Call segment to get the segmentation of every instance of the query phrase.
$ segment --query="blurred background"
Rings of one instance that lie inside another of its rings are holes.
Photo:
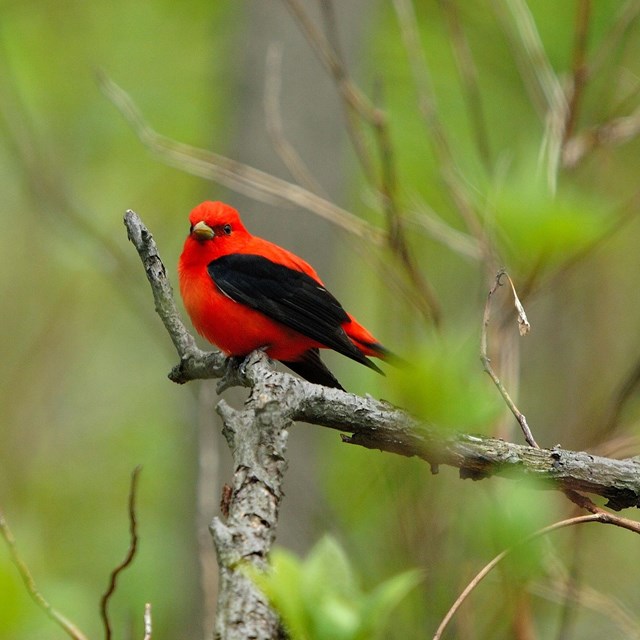
[[[239,208],[249,229],[283,245],[310,261],[340,300],[390,348],[415,366],[387,372],[386,378],[337,357],[326,358],[347,390],[386,398],[441,427],[522,441],[521,433],[479,363],[480,334],[486,295],[499,268],[506,267],[526,308],[533,331],[520,338],[507,286],[494,296],[488,354],[541,444],[620,457],[639,455],[637,383],[640,359],[639,236],[640,2],[486,0],[302,2],[304,9],[368,101],[386,112],[388,127],[376,129],[346,103],[285,2],[224,2],[140,0],[101,2],[0,0],[0,183],[1,213],[0,506],[42,594],[92,638],[102,635],[98,601],[128,545],[127,496],[133,467],[143,465],[138,494],[139,554],[121,579],[110,609],[116,637],[141,637],[144,602],[153,603],[154,639],[211,637],[216,565],[207,528],[232,469],[216,413],[214,383],[174,386],[165,376],[177,358],[154,310],[150,290],[121,221],[125,209],[135,209],[153,232],[174,284],[189,211],[203,199],[224,199]],[[574,512],[565,497],[505,480],[460,481],[452,468],[433,476],[425,463],[343,445],[334,432],[302,424],[292,429],[278,544],[303,557],[325,532],[339,540],[364,591],[405,569],[418,568],[424,578],[396,610],[383,638],[429,638],[457,595],[480,568],[514,540]],[[450,638],[640,638],[639,544],[632,534],[608,526],[561,531],[487,579],[458,614]],[[379,230],[382,247],[347,232],[308,209],[208,181],[147,148],[99,85],[104,74],[130,95],[151,127],[166,137],[232,158],[316,192]],[[65,638],[30,600],[4,546],[0,544],[0,639]],[[293,166],[282,158],[287,144],[298,154]]]

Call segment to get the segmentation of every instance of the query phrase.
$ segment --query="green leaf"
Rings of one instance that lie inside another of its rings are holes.
[[[311,626],[305,606],[300,586],[302,579],[302,565],[299,559],[292,553],[282,548],[277,548],[272,551],[271,558],[271,569],[266,572],[261,572],[248,565],[245,569],[246,574],[260,588],[274,608],[278,611],[292,639],[304,640],[310,637],[309,632]]]
[[[481,431],[497,417],[504,408],[500,398],[482,369],[479,357],[479,338],[476,331],[470,335],[464,335],[459,327],[453,327],[448,331],[427,337],[412,350],[412,365],[389,373],[388,377],[393,389],[392,401],[410,412],[439,427],[452,430]]]
[[[348,559],[343,549],[333,537],[326,535],[313,548],[303,566],[302,579],[302,589],[310,595],[318,595],[322,592],[331,592],[347,597],[355,597],[358,592],[357,583]]]
[[[250,567],[245,568],[246,575],[262,590],[281,617],[291,638],[295,640],[362,640],[379,637],[390,612],[419,580],[418,571],[410,571],[394,577],[381,584],[368,595],[361,590],[347,555],[334,538],[325,535],[311,550],[306,560],[302,561],[288,551],[277,549],[271,554],[271,571],[260,572]]]
[[[386,622],[393,609],[407,596],[410,591],[418,585],[422,578],[421,572],[417,570],[410,570],[403,573],[396,575],[382,583],[363,600],[363,624],[357,636],[357,640],[367,640],[377,637],[382,637]]]
[[[560,185],[556,194],[551,194],[544,180],[536,176],[537,169],[516,172],[508,177],[496,198],[494,204],[495,215],[494,219],[502,256],[506,261],[508,270],[516,267],[524,274],[534,269],[555,267],[569,259],[601,237],[608,230],[608,218],[605,209],[595,197],[587,192]]]

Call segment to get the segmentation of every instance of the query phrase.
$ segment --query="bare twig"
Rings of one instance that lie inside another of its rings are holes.
[[[106,640],[112,639],[112,630],[108,612],[108,606],[111,598],[115,591],[118,577],[123,570],[130,566],[136,554],[138,543],[136,505],[137,488],[141,467],[137,466],[132,473],[128,502],[128,511],[130,531],[130,544],[124,559],[115,568],[111,573],[109,585],[101,598],[100,612],[104,627]]]
[[[37,606],[69,636],[75,640],[87,640],[87,637],[70,620],[53,608],[51,604],[42,596],[28,567],[21,557],[17,549],[16,541],[3,513],[0,510],[0,534],[3,538],[9,551],[11,560],[16,567],[28,593]]]
[[[640,16],[640,2],[637,0],[628,0],[622,4],[607,33],[602,37],[598,46],[594,52],[587,69],[587,79],[592,76],[597,74],[604,66],[609,58],[617,49],[629,29]]]
[[[545,161],[547,182],[551,191],[555,192],[564,136],[564,128],[567,121],[567,103],[562,86],[548,58],[531,12],[525,0],[494,0],[495,11],[500,19],[515,51],[515,57],[519,65],[520,71],[533,103],[545,125],[545,133],[540,151],[540,158]],[[507,13],[511,14],[511,21],[504,17]]]
[[[636,533],[640,533],[640,522],[612,514],[595,505],[592,500],[572,489],[563,489],[566,496],[579,507],[601,517],[601,521],[629,530]]]
[[[425,53],[420,41],[417,20],[412,2],[408,0],[394,0],[394,7],[397,15],[402,37],[411,67],[418,98],[418,107],[425,121],[433,151],[442,179],[461,218],[469,231],[477,240],[482,251],[484,263],[491,272],[495,271],[493,255],[491,246],[462,180],[445,130],[438,113]]]
[[[518,316],[518,322],[520,334],[525,335],[529,332],[530,327],[523,308],[516,294],[515,287],[505,271],[500,271],[497,275],[493,285],[488,294],[484,312],[481,339],[481,361],[485,370],[491,378],[511,411],[520,425],[526,441],[533,447],[539,448],[530,430],[525,416],[516,406],[500,379],[492,368],[490,359],[487,352],[487,337],[490,318],[491,303],[492,297],[496,291],[502,284],[502,277],[507,277],[512,289],[515,304]]]
[[[569,91],[566,119],[563,136],[563,144],[570,139],[575,128],[578,117],[583,91],[586,85],[588,70],[586,58],[586,52],[588,40],[589,23],[591,12],[591,0],[578,0],[576,7],[575,37],[572,60],[572,79]]]
[[[584,130],[567,141],[563,153],[563,163],[565,167],[573,168],[590,152],[599,147],[612,147],[621,145],[636,137],[640,134],[640,106],[629,115],[617,118]]]
[[[324,195],[324,191],[320,185],[315,179],[298,153],[285,136],[281,116],[279,101],[281,81],[282,47],[273,43],[267,50],[265,79],[264,100],[265,119],[267,132],[276,151],[294,179],[303,187],[315,194]]]
[[[146,603],[144,611],[144,640],[152,640],[152,609],[150,603]]]
[[[155,284],[152,288],[156,311],[162,319],[176,349],[181,357],[181,364],[172,375],[173,381],[178,381],[181,367],[194,367],[196,362],[206,362],[205,366],[200,366],[200,377],[219,377],[223,374],[225,366],[225,357],[219,353],[205,353],[197,347],[195,340],[189,333],[180,319],[173,296],[172,288],[167,278],[165,268],[159,256],[154,239],[133,211],[128,211],[125,215],[125,222],[127,226],[130,241],[134,244],[143,263],[149,282]]]
[[[579,606],[598,613],[607,618],[619,629],[623,638],[640,638],[640,624],[634,612],[630,610],[615,598],[599,591],[587,585],[583,585],[568,589],[567,579],[547,583],[535,582],[527,586],[528,590],[535,595],[561,604],[565,603],[573,607]],[[558,640],[574,636],[568,629],[561,627],[556,636]],[[574,530],[580,531],[581,527]]]
[[[434,211],[424,202],[414,198],[414,202],[405,219],[408,224],[418,229],[452,251],[466,258],[478,261],[484,257],[480,243],[472,236],[460,231],[449,225]]]
[[[336,51],[321,31],[316,28],[300,0],[284,0],[285,4],[299,24],[304,34],[323,66],[335,80],[340,93],[349,106],[357,112],[371,125],[377,126],[383,115],[361,90],[351,81]]]
[[[451,620],[462,604],[483,579],[506,557],[516,549],[534,540],[557,530],[568,527],[592,522],[605,523],[609,523],[606,513],[596,513],[567,519],[560,521],[536,531],[511,547],[502,552],[495,557],[472,579],[456,600],[443,619],[433,637],[433,640],[439,640]],[[639,526],[631,530],[640,534],[640,524],[636,522]]]
[[[486,170],[491,170],[491,156],[488,131],[487,130],[478,79],[478,73],[470,46],[461,22],[458,7],[458,0],[440,0],[450,30],[452,47],[461,81],[465,99],[479,156]]]
[[[342,103],[345,119],[346,130],[361,168],[367,180],[372,184],[376,184],[376,179],[373,158],[363,130],[360,113],[349,100],[343,97]],[[318,0],[321,10],[327,36],[327,42],[332,48],[337,61],[340,66],[345,77],[347,76],[347,68],[340,44],[338,32],[338,21],[336,20],[334,3],[330,0]],[[313,28],[313,24],[307,19],[308,24]],[[338,77],[334,73],[334,80]]]

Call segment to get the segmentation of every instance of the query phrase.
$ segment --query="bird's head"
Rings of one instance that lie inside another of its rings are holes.
[[[195,243],[208,253],[219,255],[223,255],[238,245],[239,241],[248,236],[248,232],[242,223],[237,210],[222,202],[205,201],[194,208],[189,215],[190,226],[189,235],[187,239],[187,243]]]

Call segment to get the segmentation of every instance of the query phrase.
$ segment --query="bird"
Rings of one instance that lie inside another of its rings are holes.
[[[307,381],[333,388],[345,390],[320,357],[319,349],[331,349],[378,372],[384,373],[369,357],[388,359],[392,354],[364,327],[356,321],[327,289],[312,266],[295,254],[271,242],[251,234],[244,226],[236,209],[220,201],[205,201],[195,207],[189,215],[190,228],[178,264],[179,287],[184,306],[197,332],[228,356],[243,357],[258,349],[263,349],[271,359],[278,360]]]

